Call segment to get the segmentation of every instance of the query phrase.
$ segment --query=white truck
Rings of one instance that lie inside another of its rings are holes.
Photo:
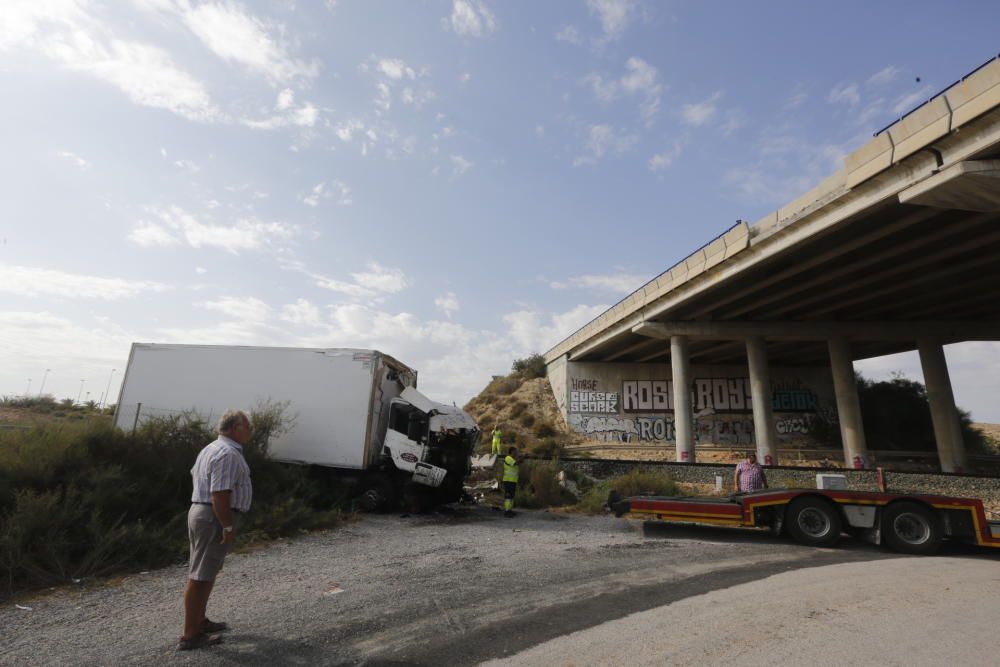
[[[475,421],[462,409],[432,401],[416,390],[417,371],[376,350],[157,344],[133,343],[114,418],[116,427],[129,431],[145,418],[194,412],[210,422],[231,407],[248,410],[266,402],[285,404],[291,427],[269,444],[269,456],[282,462],[322,467],[333,476],[358,486],[361,507],[369,511],[391,508],[401,498],[420,507],[457,500],[462,494],[464,480],[470,469],[470,457],[481,434]]]

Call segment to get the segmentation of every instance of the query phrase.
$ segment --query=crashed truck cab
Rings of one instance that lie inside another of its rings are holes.
[[[418,505],[456,501],[461,497],[463,481],[471,468],[471,455],[479,440],[480,430],[472,417],[459,408],[432,401],[412,387],[406,387],[399,396],[391,400],[387,428],[383,444],[382,457],[397,474],[406,477],[403,488],[410,501]],[[369,500],[384,504],[390,499],[373,497]]]

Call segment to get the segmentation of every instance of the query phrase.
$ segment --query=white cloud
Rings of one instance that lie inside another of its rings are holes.
[[[116,86],[136,104],[168,110],[191,120],[206,121],[219,119],[221,115],[212,102],[203,85],[191,75],[175,66],[168,53],[158,48],[135,42],[112,39],[105,44],[100,38],[79,30],[69,34],[52,34],[42,49],[68,69],[84,73]]]
[[[294,92],[289,88],[285,88],[279,92],[276,102],[275,108],[278,110],[286,110],[290,108],[294,105]]]
[[[503,320],[509,326],[508,336],[519,349],[534,352],[544,352],[605,311],[608,306],[604,305],[589,306],[579,305],[566,312],[547,316],[534,311],[523,310],[504,315]]]
[[[311,278],[318,287],[339,293],[355,299],[369,299],[375,302],[382,300],[385,295],[397,293],[407,288],[410,283],[401,269],[386,268],[373,261],[368,263],[365,271],[350,273],[352,281],[344,281],[311,271],[300,262],[286,258],[279,265],[286,270],[298,272]]]
[[[654,155],[647,161],[647,166],[650,171],[656,171],[664,169],[670,166],[676,157],[680,155],[682,148],[681,144],[677,142],[670,148],[660,153]]]
[[[168,286],[160,282],[100,277],[69,273],[57,270],[13,265],[0,263],[0,291],[25,297],[48,296],[52,297],[114,300],[134,297],[145,292],[162,292],[167,290]]]
[[[587,5],[592,14],[596,14],[600,21],[604,35],[603,41],[618,39],[631,20],[636,8],[635,2],[631,0],[587,0]]]
[[[860,101],[860,96],[857,84],[849,84],[839,83],[833,87],[827,96],[827,102],[833,104],[844,103],[850,106],[856,106]]]
[[[309,194],[303,197],[302,201],[309,206],[316,207],[324,199],[333,199],[337,205],[346,206],[352,204],[351,193],[350,188],[344,183],[338,180],[334,180],[328,183],[323,181],[312,188]]]
[[[716,104],[723,94],[723,91],[717,91],[704,101],[694,104],[685,104],[682,108],[682,118],[684,123],[695,126],[700,126],[711,120],[714,116],[717,110]]]
[[[460,307],[456,295],[452,292],[448,292],[447,294],[437,297],[434,302],[437,307],[445,313],[446,317],[451,318],[453,313],[459,312]]]
[[[806,102],[808,96],[803,90],[797,90],[786,100],[783,106],[783,109],[788,110],[796,109]]]
[[[933,91],[933,86],[926,85],[916,91],[902,97],[897,101],[893,108],[893,112],[897,114],[902,114],[912,110],[912,108],[929,98]]]
[[[897,67],[890,65],[872,75],[868,80],[868,85],[884,85],[893,82],[901,72]]]
[[[590,73],[584,77],[584,81],[589,84],[596,98],[607,103],[622,95],[639,96],[643,98],[640,111],[644,119],[648,121],[656,114],[660,106],[660,100],[659,96],[665,87],[658,81],[658,72],[656,68],[640,58],[631,56],[626,63],[626,72],[618,79],[606,80],[600,75],[596,73]]]
[[[322,323],[320,309],[305,299],[300,298],[294,304],[286,304],[282,309],[280,319],[284,321],[295,325],[310,326],[318,326]]]
[[[444,20],[444,25],[459,35],[466,35],[476,37],[482,37],[496,31],[497,23],[494,15],[481,0],[453,0],[452,12],[449,19]]]
[[[725,181],[748,200],[772,206],[781,206],[807,191],[826,176],[840,168],[844,156],[848,151],[848,146],[823,143],[816,144],[793,135],[782,134],[773,136],[765,136],[760,141],[760,159],[755,163],[731,169],[725,174]]]
[[[550,281],[550,287],[557,290],[570,289],[580,289],[611,293],[620,295],[629,294],[648,281],[648,277],[624,273],[595,275],[583,275],[571,277],[563,281]]]
[[[588,135],[586,147],[590,154],[576,158],[573,162],[573,166],[594,165],[608,153],[620,155],[629,150],[638,140],[634,134],[618,133],[611,125],[590,125],[588,129]]]
[[[87,160],[69,151],[58,151],[58,156],[62,157],[72,162],[82,169],[88,168],[90,164]]]
[[[579,45],[583,43],[583,38],[577,27],[570,25],[565,25],[555,35],[555,39],[559,41],[564,41],[575,45]]]
[[[222,313],[231,319],[243,322],[254,323],[263,322],[270,318],[271,308],[266,303],[255,297],[235,297],[227,296],[211,301],[196,302],[195,306]]]
[[[194,248],[209,247],[218,248],[237,255],[240,250],[257,250],[291,238],[296,232],[295,228],[281,222],[264,222],[254,219],[243,219],[231,225],[206,224],[177,205],[160,209],[152,208],[151,212],[160,220],[159,224],[141,220],[128,238],[142,246],[170,246],[183,242]]]
[[[453,169],[453,176],[458,177],[463,175],[473,166],[473,162],[472,162],[461,155],[452,154],[450,157]]]
[[[415,78],[414,70],[408,66],[405,62],[399,59],[394,59],[384,58],[378,60],[377,66],[379,71],[391,79],[395,80],[399,80],[405,77],[411,80]]]
[[[181,242],[162,226],[147,221],[143,221],[129,233],[128,238],[137,244],[143,247],[168,247],[177,245]]]
[[[352,119],[338,124],[335,128],[335,133],[340,140],[344,142],[349,142],[352,140],[354,133],[364,129],[365,125],[360,121]]]
[[[187,26],[202,42],[206,47],[224,60],[241,64],[277,83],[284,83],[299,78],[311,78],[317,74],[317,66],[291,57],[282,43],[272,36],[272,32],[280,33],[285,29],[281,25],[272,27],[234,3],[206,3],[192,6],[185,2],[175,5],[182,19]]]

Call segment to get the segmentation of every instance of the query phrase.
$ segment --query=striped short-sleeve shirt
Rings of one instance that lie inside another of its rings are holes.
[[[212,493],[228,490],[232,492],[230,499],[231,508],[243,512],[249,511],[252,498],[252,487],[249,467],[244,458],[241,444],[221,434],[217,439],[201,450],[191,471],[193,483],[192,503],[212,503]]]

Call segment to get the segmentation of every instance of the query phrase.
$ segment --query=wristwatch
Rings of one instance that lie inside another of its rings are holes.
[[[223,533],[228,533],[233,532],[234,528],[231,524],[230,526],[224,526],[222,530],[223,530]]]

